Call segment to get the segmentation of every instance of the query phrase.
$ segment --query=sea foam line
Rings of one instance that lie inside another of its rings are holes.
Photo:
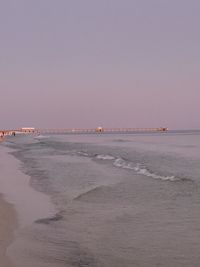
[[[135,163],[128,161],[122,158],[118,157],[117,158],[111,155],[107,154],[98,154],[93,157],[96,159],[105,161],[107,160],[109,161],[113,161],[113,165],[116,167],[126,169],[132,170],[136,172],[137,174],[149,177],[156,179],[159,179],[163,181],[179,181],[188,180],[184,178],[180,178],[173,176],[175,175],[168,175],[166,176],[157,174],[148,170],[148,169],[144,164],[138,163],[135,164]],[[79,152],[77,153],[83,156],[88,156],[90,155],[84,152]]]
[[[149,171],[143,164],[139,163],[136,164],[136,166],[131,162],[126,161],[121,158],[116,158],[113,164],[113,165],[120,168],[133,170],[138,174],[143,175],[149,177],[151,177],[155,179],[159,179],[165,181],[176,181],[181,180],[181,179],[174,176],[165,176],[159,175],[155,173]]]

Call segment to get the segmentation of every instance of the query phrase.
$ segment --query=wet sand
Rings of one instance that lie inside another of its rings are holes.
[[[16,229],[17,225],[17,223],[16,214],[13,206],[5,201],[2,196],[1,194],[0,197],[0,266],[5,267],[14,267],[14,266],[11,262],[6,255],[6,251],[7,247],[11,244],[13,239],[14,239],[14,230]]]
[[[13,205],[6,202],[2,195],[0,195],[0,262],[1,266],[6,267],[14,267],[13,263],[11,263],[11,260],[7,257],[6,252],[8,247],[12,242],[14,239],[14,231],[17,227],[17,219],[16,212]],[[0,137],[0,143],[4,141],[4,138]],[[1,171],[0,176],[4,175]]]
[[[24,245],[22,246],[18,244],[21,242],[21,233],[26,228],[32,225],[38,219],[45,217],[50,217],[56,213],[54,206],[50,201],[50,198],[42,193],[36,191],[29,185],[30,177],[24,174],[20,169],[21,166],[19,161],[9,154],[11,150],[0,143],[0,217],[0,267],[17,267],[28,266],[21,263],[21,258],[18,253],[25,249]]]

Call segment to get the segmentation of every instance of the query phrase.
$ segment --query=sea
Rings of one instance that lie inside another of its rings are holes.
[[[17,267],[139,267],[200,267],[200,131],[170,131],[158,133],[109,134],[101,133],[97,134],[37,135],[20,135],[8,139],[3,145],[9,149],[9,154],[18,160],[20,171],[30,178],[29,185],[34,191],[47,196],[54,208],[54,213],[47,215],[45,211],[28,224],[22,226],[16,233],[16,240],[10,248],[10,253]],[[27,196],[25,202],[34,201]],[[37,205],[40,209],[41,200]]]

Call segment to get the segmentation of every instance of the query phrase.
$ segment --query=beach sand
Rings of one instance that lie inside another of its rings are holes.
[[[14,267],[14,266],[11,262],[6,255],[6,250],[7,248],[11,243],[14,237],[14,230],[16,229],[17,225],[17,223],[16,214],[13,206],[5,201],[2,196],[1,194],[0,196],[0,266],[3,267]]]
[[[21,255],[20,253],[26,248],[20,244],[22,239],[20,234],[25,229],[33,224],[35,220],[45,217],[50,217],[56,213],[54,206],[51,202],[49,196],[48,196],[36,191],[29,185],[30,177],[24,174],[20,169],[20,162],[10,154],[8,154],[12,151],[1,143],[0,148],[0,224],[0,267],[25,267],[28,265],[22,263]]]

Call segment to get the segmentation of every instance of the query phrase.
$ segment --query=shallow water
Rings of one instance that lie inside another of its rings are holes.
[[[16,263],[19,267],[28,266],[48,266],[52,267],[69,266],[123,266],[174,266],[199,266],[200,232],[200,217],[199,213],[200,201],[200,132],[190,132],[184,133],[178,132],[176,133],[142,134],[117,134],[41,136],[37,137],[29,136],[19,136],[9,140],[5,145],[13,149],[12,155],[21,161],[21,170],[31,177],[30,184],[36,190],[48,195],[55,207],[55,214],[49,217],[41,216],[36,219],[34,223],[20,229],[13,249]]]

